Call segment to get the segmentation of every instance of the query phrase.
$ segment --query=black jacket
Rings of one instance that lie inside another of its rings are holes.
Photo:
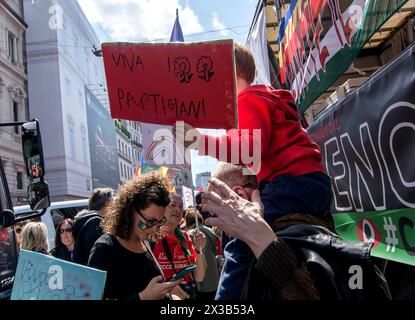
[[[72,233],[75,239],[75,245],[73,255],[73,262],[87,266],[89,256],[92,248],[96,240],[103,234],[101,226],[102,217],[100,213],[96,211],[86,211],[79,214],[75,217],[74,223],[72,227]]]
[[[74,252],[70,252],[65,245],[61,244],[60,244],[56,246],[48,253],[51,255],[55,257],[63,260],[72,262],[72,253]]]
[[[354,243],[342,240],[335,234],[321,226],[303,224],[289,227],[276,233],[278,245],[272,244],[267,248],[257,262],[252,262],[243,294],[243,299],[273,299],[277,292],[271,281],[282,261],[275,261],[276,254],[272,254],[273,246],[280,251],[284,243],[286,254],[291,250],[296,255],[297,267],[302,265],[306,267],[316,286],[319,293],[320,299],[351,300],[387,300],[391,298],[387,282],[383,275],[371,260],[370,253],[372,244],[364,243]],[[353,272],[351,272],[356,265],[362,269],[362,288],[353,288]],[[258,271],[261,275],[257,277]],[[262,267],[260,271],[258,267]]]

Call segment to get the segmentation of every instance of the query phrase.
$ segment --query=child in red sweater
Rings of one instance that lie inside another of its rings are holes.
[[[290,213],[301,213],[322,216],[328,215],[332,199],[331,180],[325,173],[321,161],[321,154],[317,145],[310,140],[305,129],[301,126],[298,111],[294,100],[290,92],[285,90],[277,90],[267,85],[251,85],[255,77],[255,65],[253,57],[247,48],[235,44],[235,54],[238,98],[239,129],[227,132],[225,136],[217,137],[202,134],[196,130],[198,138],[197,148],[200,155],[208,155],[216,158],[221,161],[252,166],[252,164],[242,163],[241,151],[238,157],[231,158],[232,140],[240,145],[238,149],[242,150],[241,144],[248,143],[250,152],[259,144],[261,153],[260,166],[256,173],[259,183],[259,188],[264,206],[264,217],[268,223],[272,224],[275,219]],[[240,282],[238,278],[248,271],[241,268],[241,261],[246,261],[243,255],[249,250],[247,245],[236,239],[229,242],[225,250],[233,256],[228,265],[226,260],[217,294],[216,299],[237,299],[242,287],[235,284]],[[226,146],[227,154],[222,156],[219,152],[220,146]],[[261,129],[260,137],[254,134],[254,129]],[[194,129],[186,124],[184,130]],[[216,144],[216,149],[208,147]]]

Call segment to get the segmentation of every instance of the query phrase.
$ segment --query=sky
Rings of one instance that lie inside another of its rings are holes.
[[[176,7],[179,11],[179,19],[186,42],[231,38],[240,43],[245,44],[258,0],[77,0],[88,19],[93,26],[98,36],[102,42],[109,41],[125,41],[138,42],[169,41],[176,15]],[[194,180],[197,173],[214,170],[217,165],[217,161],[209,157],[200,157],[193,151],[192,156],[192,171]],[[203,130],[203,132],[215,135],[223,134],[225,130]]]

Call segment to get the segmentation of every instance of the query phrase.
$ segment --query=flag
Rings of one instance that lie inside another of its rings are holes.
[[[363,47],[383,24],[408,1],[404,0],[350,0],[346,1],[338,0],[305,0],[299,1],[290,1],[290,5],[280,22],[278,39],[279,49],[280,80],[292,93],[295,98],[301,114],[348,69]]]
[[[141,154],[140,163],[138,165],[134,176],[140,176],[142,172],[142,168],[145,163],[144,154],[144,153]]]
[[[169,169],[168,167],[161,166],[160,169],[161,172],[163,177],[166,177]]]
[[[176,9],[176,17],[175,21],[171,35],[170,42],[184,42],[184,39],[182,31],[179,20],[178,9]]]

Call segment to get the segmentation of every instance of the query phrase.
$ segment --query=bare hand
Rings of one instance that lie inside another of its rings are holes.
[[[162,299],[165,295],[173,290],[179,284],[180,280],[168,282],[165,282],[162,276],[160,275],[155,277],[149,282],[149,283],[145,289],[141,292],[139,294],[141,300],[158,300]]]
[[[193,243],[194,247],[198,250],[200,249],[204,249],[206,245],[206,236],[202,233],[203,232],[197,231],[193,234]]]
[[[254,190],[252,194],[252,203],[240,197],[224,183],[218,179],[212,178],[209,183],[221,193],[222,197],[214,192],[204,192],[202,198],[206,199],[206,203],[203,206],[203,210],[215,214],[217,217],[212,217],[205,220],[206,225],[213,225],[217,226],[229,235],[234,236],[248,244],[256,256],[258,257],[263,251],[276,237],[273,231],[263,218],[263,207],[258,190]]]
[[[179,298],[179,299],[172,298],[174,299],[172,300],[180,300],[189,299],[190,297],[180,286],[176,286],[171,292],[172,296],[175,296]]]

